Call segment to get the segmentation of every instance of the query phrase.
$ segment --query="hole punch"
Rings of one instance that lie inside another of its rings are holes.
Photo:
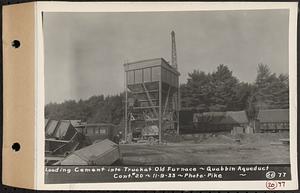
[[[12,145],[12,149],[17,152],[18,151],[19,151],[21,147],[19,143],[15,142],[17,143],[15,143]]]
[[[12,43],[12,47],[17,48],[19,48],[21,44],[19,40],[13,40]]]

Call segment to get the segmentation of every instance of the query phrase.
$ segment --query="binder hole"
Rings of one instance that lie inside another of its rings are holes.
[[[12,47],[17,48],[19,48],[21,44],[19,40],[13,40],[12,43]]]
[[[15,143],[12,145],[12,149],[17,152],[18,151],[20,150],[20,144],[19,143]]]

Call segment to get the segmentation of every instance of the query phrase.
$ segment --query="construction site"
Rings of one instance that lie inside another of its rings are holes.
[[[45,151],[45,165],[176,165],[232,164],[264,164],[289,163],[289,109],[260,110],[257,120],[249,120],[245,111],[210,112],[194,112],[181,109],[180,85],[179,80],[180,74],[178,66],[176,49],[175,32],[171,31],[171,62],[163,58],[146,59],[141,61],[129,62],[124,63],[124,90],[125,96],[124,103],[125,107],[124,118],[121,125],[115,125],[111,123],[89,123],[78,120],[45,120],[45,129],[46,144]]]

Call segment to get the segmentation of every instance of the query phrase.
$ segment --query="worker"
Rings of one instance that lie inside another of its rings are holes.
[[[120,138],[119,134],[118,134],[114,136],[113,141],[117,144],[119,144],[120,140]]]
[[[119,141],[122,140],[122,131],[119,131]]]

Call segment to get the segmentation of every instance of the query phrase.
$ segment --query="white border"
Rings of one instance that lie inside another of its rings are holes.
[[[231,3],[213,2],[206,3],[202,2],[147,2],[143,3],[139,2],[75,2],[36,2],[36,51],[36,88],[37,92],[36,101],[36,177],[36,189],[59,190],[268,190],[265,185],[265,181],[208,181],[186,182],[142,182],[134,183],[130,182],[122,183],[98,183],[54,184],[44,184],[44,128],[44,111],[44,53],[42,21],[41,12],[133,12],[142,11],[140,12],[155,11],[195,11],[226,10],[242,10],[277,9],[290,9],[289,22],[289,74],[290,96],[290,126],[292,126],[290,130],[290,151],[291,171],[292,181],[286,181],[286,187],[277,190],[293,190],[298,189],[297,166],[297,44],[297,2],[260,3],[240,2]]]

